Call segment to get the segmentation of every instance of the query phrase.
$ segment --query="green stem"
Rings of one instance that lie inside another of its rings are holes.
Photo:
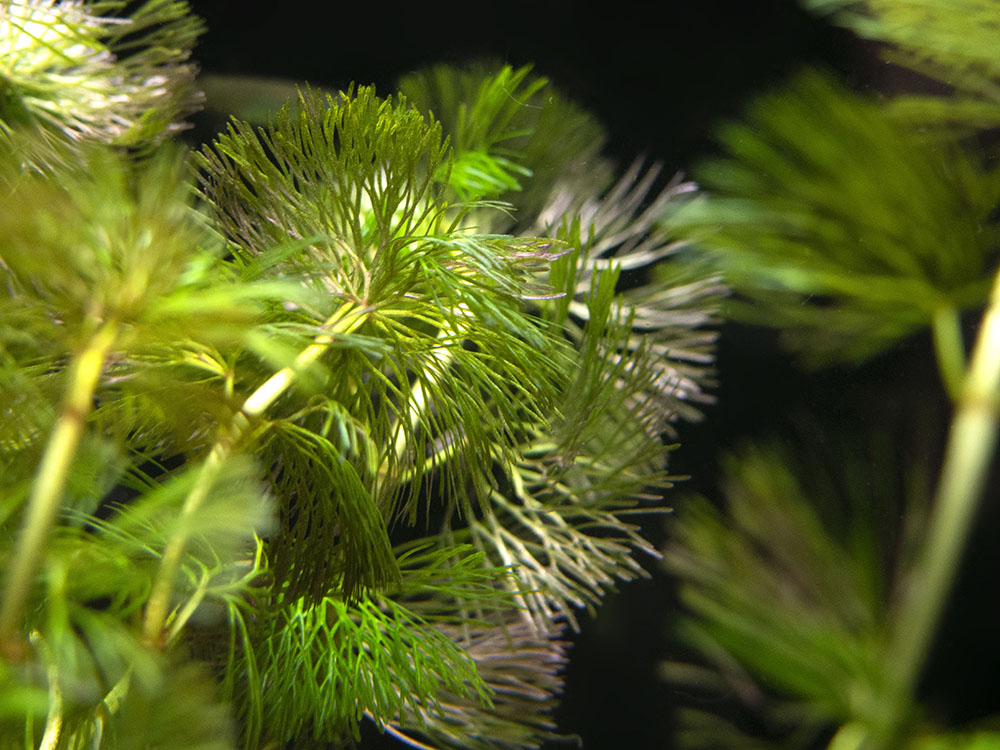
[[[195,513],[203,504],[225,461],[245,434],[253,418],[261,416],[290,386],[299,374],[317,361],[333,342],[335,335],[352,332],[365,320],[369,310],[354,303],[345,303],[322,325],[329,333],[320,334],[297,357],[293,364],[276,372],[250,395],[217,440],[201,468],[200,474],[182,506],[180,519],[184,519]],[[165,547],[145,611],[143,625],[143,637],[147,642],[160,645],[169,612],[174,583],[188,539],[187,532],[177,532],[169,540]]]
[[[47,674],[49,686],[49,707],[44,732],[37,750],[54,750],[58,748],[63,726],[63,702],[58,669],[47,646],[38,631],[32,631],[30,639],[37,648],[47,663]]]
[[[49,534],[61,505],[69,472],[80,443],[96,389],[107,358],[117,338],[119,326],[114,320],[102,325],[74,360],[71,367],[69,383],[59,419],[48,442],[32,486],[22,527],[6,577],[0,608],[0,647],[6,650],[15,648],[22,617],[32,586],[32,580],[40,563]]]
[[[961,397],[966,366],[964,345],[958,311],[952,307],[941,307],[935,311],[932,321],[932,328],[935,352],[940,374],[949,397],[954,401],[958,401]]]
[[[174,580],[181,562],[188,535],[182,532],[176,532],[167,542],[147,603],[143,623],[143,637],[149,643],[162,646],[161,638],[168,615]],[[181,512],[181,519],[193,514],[203,503],[216,479],[223,463],[230,450],[231,442],[219,440],[215,445],[202,466],[194,486],[185,499]]]
[[[968,535],[993,458],[998,428],[997,392],[1000,387],[1000,275],[994,282],[989,308],[984,316],[967,374],[962,381],[926,541],[910,575],[910,582],[895,618],[896,626],[890,643],[887,663],[903,697],[912,695],[934,637],[936,628],[961,562]]]
[[[411,387],[405,415],[409,422],[410,432],[403,428],[403,414],[396,425],[391,440],[396,457],[401,458],[410,450],[407,439],[408,435],[412,433],[431,405],[422,381],[418,379]],[[448,345],[442,345],[431,350],[428,356],[436,360],[438,367],[434,370],[425,374],[428,380],[436,382],[440,379],[434,373],[444,373],[453,358],[453,353]],[[438,333],[438,339],[450,338],[454,334],[443,326]],[[384,471],[388,462],[388,455],[380,470]]]

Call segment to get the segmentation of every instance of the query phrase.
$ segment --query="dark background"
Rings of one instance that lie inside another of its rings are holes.
[[[398,76],[428,64],[490,58],[516,65],[531,63],[571,98],[590,109],[608,128],[608,155],[626,164],[639,155],[663,162],[668,172],[688,169],[712,150],[711,129],[724,118],[736,116],[748,96],[779,83],[804,64],[819,64],[838,70],[858,87],[867,87],[882,73],[869,52],[847,33],[806,14],[792,0],[668,0],[658,3],[615,2],[584,5],[576,2],[367,4],[315,3],[292,0],[264,5],[217,0],[192,0],[192,6],[209,24],[196,55],[205,71],[284,77],[327,87],[374,83],[383,96],[392,93]],[[557,717],[563,731],[581,736],[586,748],[672,748],[673,706],[692,698],[665,686],[655,675],[659,661],[685,655],[668,635],[677,606],[671,584],[650,559],[651,579],[623,586],[574,639],[564,700]],[[892,393],[899,413],[939,392],[936,382],[919,373],[931,354],[924,340],[856,371],[804,378],[775,347],[772,336],[727,325],[719,342],[719,400],[700,425],[682,428],[672,470],[694,477],[669,501],[681,505],[684,491],[713,492],[714,462],[720,450],[741,438],[783,429],[782,416],[799,407],[828,413],[856,407],[858,391]],[[950,654],[938,657],[942,691],[965,679]],[[647,529],[654,541],[664,540],[662,520]],[[963,641],[969,634],[953,623],[948,638]],[[907,373],[905,388],[894,382],[898,372]],[[364,746],[383,745],[382,738],[370,737]]]
[[[852,68],[849,35],[804,13],[793,0],[669,0],[657,3],[619,2],[595,4],[556,1],[491,3],[356,3],[322,2],[234,3],[227,0],[190,0],[194,10],[206,20],[209,29],[196,54],[206,71],[249,73],[290,78],[333,87],[345,87],[350,83],[375,84],[381,93],[391,94],[399,75],[429,64],[487,57],[518,65],[531,63],[571,97],[594,112],[608,126],[611,152],[628,161],[640,153],[659,157],[669,166],[683,166],[708,145],[707,135],[720,116],[737,113],[740,102],[749,93],[785,77],[789,71],[806,62],[822,62],[846,71]]]

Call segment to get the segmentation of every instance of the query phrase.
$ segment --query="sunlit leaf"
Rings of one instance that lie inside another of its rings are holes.
[[[196,69],[189,57],[195,42],[204,29],[200,19],[190,14],[187,3],[174,0],[147,0],[126,9],[126,2],[55,3],[28,0],[4,3],[0,9],[0,66],[5,71],[0,104],[0,146],[13,149],[26,166],[50,168],[75,159],[71,146],[92,143],[145,147],[184,127],[177,121],[195,110],[200,99],[193,85]]]

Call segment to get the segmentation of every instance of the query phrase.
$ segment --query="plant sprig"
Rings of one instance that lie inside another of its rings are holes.
[[[180,2],[153,0],[137,5],[83,1],[0,6],[0,59],[8,64],[0,102],[0,394],[0,558],[7,576],[0,606],[0,740],[54,747],[244,747],[355,741],[362,720],[398,737],[450,746],[531,748],[556,735],[552,716],[566,655],[559,633],[615,583],[643,573],[632,552],[655,553],[626,516],[669,484],[663,435],[704,401],[711,334],[683,330],[710,325],[718,279],[694,280],[671,294],[677,276],[650,277],[650,294],[619,294],[619,268],[647,269],[680,249],[654,225],[681,189],[673,185],[643,208],[657,174],[634,169],[614,186],[611,165],[599,159],[589,184],[575,161],[598,152],[600,127],[526,68],[428,73],[407,78],[420,106],[355,86],[334,96],[303,89],[259,130],[239,120],[192,156],[164,143],[196,101],[187,54],[201,26]],[[499,539],[514,540],[521,554],[503,560]],[[59,81],[80,84],[60,99]]]

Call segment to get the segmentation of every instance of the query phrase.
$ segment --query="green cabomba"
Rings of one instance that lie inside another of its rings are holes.
[[[403,81],[409,98],[383,98],[364,86],[332,97],[304,89],[261,129],[236,120],[213,143],[192,154],[164,140],[191,105],[188,53],[198,27],[183,4],[151,1],[125,16],[122,2],[2,2],[0,268],[5,294],[0,304],[0,568],[0,743],[5,747],[214,748],[351,743],[363,722],[440,747],[534,747],[554,732],[550,717],[565,657],[559,636],[616,581],[643,573],[632,553],[651,550],[628,517],[667,486],[665,437],[705,399],[718,280],[665,261],[683,250],[656,227],[671,200],[691,187],[671,182],[656,193],[657,173],[637,165],[615,184],[594,122],[524,70],[430,71]],[[90,96],[83,109],[53,87],[61,80]],[[643,275],[626,293],[617,290],[621,270]]]
[[[76,145],[98,143],[137,147],[159,142],[182,127],[179,120],[195,109],[201,97],[193,85],[197,67],[189,61],[191,49],[202,29],[201,21],[188,13],[186,3],[169,0],[152,0],[136,7],[124,18],[125,0],[101,0],[97,2],[64,2],[59,0],[3,3],[0,27],[0,140],[21,152],[20,161],[25,165],[55,164],[75,155],[66,142]]]
[[[778,440],[739,448],[724,462],[725,513],[703,501],[685,502],[664,555],[688,610],[676,629],[703,661],[665,666],[671,680],[713,692],[729,689],[754,717],[741,723],[703,710],[686,711],[680,736],[683,748],[827,748],[831,750],[983,750],[1000,746],[995,706],[945,711],[928,662],[981,505],[994,501],[1000,358],[997,206],[1000,198],[995,129],[1000,120],[1000,3],[990,0],[803,0],[803,5],[876,41],[885,59],[924,75],[915,93],[895,89],[881,96],[851,90],[831,72],[806,71],[752,101],[742,121],[719,129],[721,153],[694,171],[703,192],[674,216],[669,225],[713,260],[732,286],[731,316],[775,328],[803,364],[815,368],[840,364],[837,384],[847,392],[863,362],[892,372],[891,386],[860,402],[861,419],[814,417],[810,439]],[[920,332],[928,332],[949,415],[933,415],[934,395],[904,396],[897,358],[877,359]],[[904,425],[879,423],[885,400],[908,404]],[[930,429],[939,436],[940,456],[914,436]],[[975,619],[988,594],[961,618]],[[988,638],[976,648],[995,648]]]

